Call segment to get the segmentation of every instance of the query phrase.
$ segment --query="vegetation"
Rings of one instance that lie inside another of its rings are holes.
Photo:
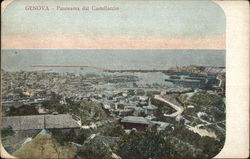
[[[154,133],[146,132],[147,133],[139,132],[131,132],[130,135],[125,135],[122,140],[118,143],[117,148],[115,148],[115,152],[123,158],[126,159],[130,158],[131,159],[137,159],[156,158],[161,158],[168,155],[170,146],[171,145],[167,145],[162,137]]]
[[[61,114],[64,113],[68,113],[76,115],[80,117],[83,124],[89,124],[92,122],[94,122],[102,120],[107,120],[108,118],[108,117],[104,110],[97,104],[93,102],[86,102],[78,103],[74,102],[71,98],[65,98],[66,104],[63,104],[65,105],[60,104],[62,97],[53,93],[51,98],[49,101],[45,101],[43,104],[44,107],[52,112],[57,112]]]
[[[72,144],[62,145],[55,140],[51,135],[47,134],[38,134],[33,140],[26,144],[15,152],[12,154],[16,157],[21,158],[72,158],[75,156],[76,152],[76,147],[73,145]]]
[[[71,130],[62,132],[62,130],[58,129],[51,129],[51,134],[54,139],[59,143],[62,145],[65,145],[69,143],[67,142],[74,142],[79,144],[83,144],[86,139],[92,134],[94,133],[94,131],[89,129],[85,130],[86,129]]]
[[[45,101],[42,103],[43,107],[46,107],[44,108],[51,110],[49,111],[54,112],[63,113],[67,111],[66,107],[63,107],[60,103],[60,102],[62,98],[61,96],[56,94],[53,92],[52,91],[51,98],[51,99],[47,101]]]
[[[205,93],[196,93],[190,98],[189,102],[193,104],[194,105],[203,107],[207,108],[212,107],[216,107],[220,110],[223,111],[225,109],[225,105],[221,97],[217,95],[213,94]]]
[[[225,104],[222,97],[219,96],[214,94],[204,93],[196,93],[188,99],[186,95],[184,94],[181,95],[177,97],[178,100],[186,106],[189,105],[194,105],[194,109],[187,109],[184,111],[184,115],[189,116],[193,116],[198,112],[204,112],[214,118],[215,121],[221,121],[225,120]],[[206,118],[208,117],[204,117],[202,118]]]
[[[189,102],[186,94],[182,94],[178,96],[177,99],[177,100],[185,106],[189,105]]]
[[[124,159],[146,159],[150,158],[154,159],[167,158],[211,158],[218,154],[222,148],[224,144],[224,138],[222,141],[218,141],[210,137],[202,137],[198,134],[194,133],[186,128],[181,124],[177,124],[173,131],[165,131],[157,133],[148,131],[144,132],[137,132],[133,131],[128,135],[124,135],[117,145],[113,148],[114,152],[120,156]]]
[[[152,98],[151,101],[152,104],[158,107],[157,112],[156,110],[156,115],[155,115],[157,118],[157,120],[161,121],[169,122],[172,121],[170,122],[174,121],[169,118],[164,117],[163,113],[164,114],[165,113],[170,114],[175,112],[176,111],[165,103],[161,101],[157,100],[154,98]]]
[[[120,137],[126,134],[125,133],[125,132],[123,128],[117,123],[114,123],[110,124],[106,124],[98,128],[96,128],[98,129],[94,131],[97,133],[100,133],[100,135],[107,136]]]
[[[180,142],[178,139],[169,137],[169,134],[159,133],[155,133],[147,131],[148,132],[133,132],[129,135],[125,136],[124,137],[119,143],[116,148],[114,148],[115,152],[123,158],[126,159],[146,159],[150,158],[154,159],[167,158],[185,158],[204,157],[199,149],[197,150],[192,150],[192,147],[185,143]]]
[[[225,140],[225,135],[217,129],[216,131],[217,139],[209,137],[202,137],[188,129],[183,124],[176,122],[174,118],[167,118],[163,116],[163,113],[173,113],[174,111],[171,107],[167,106],[162,102],[152,98],[151,102],[158,107],[156,114],[157,120],[163,121],[174,124],[175,126],[174,130],[158,132],[154,131],[138,132],[133,131],[128,135],[120,126],[118,122],[114,122],[102,125],[94,129],[76,131],[72,130],[65,132],[55,129],[50,130],[53,134],[38,135],[29,143],[28,143],[14,153],[15,156],[22,158],[35,158],[39,157],[48,158],[73,158],[71,157],[89,159],[112,159],[116,158],[129,159],[141,159],[180,158],[210,158],[216,155],[222,148]],[[43,106],[51,111],[56,111],[60,113],[71,113],[77,115],[81,118],[83,124],[89,124],[93,122],[101,121],[110,119],[101,107],[97,104],[93,102],[89,102],[75,103],[71,98],[66,98],[66,104],[60,104],[61,98],[59,95],[53,94],[51,100],[44,102]],[[190,105],[194,105],[195,107],[191,109],[187,109],[183,112],[184,117],[189,116],[194,116],[196,113],[201,111],[211,115],[218,121],[225,120],[224,105],[222,98],[216,95],[212,95],[207,93],[196,93],[188,99],[186,95],[181,95],[177,98],[185,106]],[[105,136],[119,137],[120,139],[116,145],[112,147],[101,142],[97,143],[92,143],[86,139],[92,134],[98,134]],[[73,142],[83,145],[80,149],[78,153],[76,153],[76,147],[68,143]],[[7,135],[12,133],[11,129],[7,129],[1,134]],[[192,124],[202,124],[201,120],[196,118]],[[205,128],[211,130],[215,130],[215,125],[211,125]],[[201,116],[206,120],[207,120],[207,116]]]
[[[195,93],[189,98],[184,94],[181,95],[177,98],[185,105],[194,105],[194,108],[188,108],[183,112],[183,116],[186,118],[192,118],[191,121],[192,121],[192,125],[204,124],[203,120],[213,123],[220,122],[225,120],[225,104],[222,97],[214,94],[204,93]],[[175,129],[176,135],[177,137],[189,142],[194,145],[196,145],[202,149],[204,154],[207,154],[207,156],[212,156],[212,154],[216,154],[220,151],[224,144],[225,138],[225,133],[222,128],[226,128],[224,127],[219,128],[214,124],[210,124],[212,125],[203,126],[203,129],[214,132],[218,138],[214,139],[209,137],[199,137],[201,136],[195,133],[191,132],[190,132],[180,127]],[[196,116],[198,112],[204,112],[205,114],[200,117],[201,119],[197,118],[199,117],[193,118]],[[176,131],[180,131],[182,133],[177,133]],[[185,136],[181,135],[185,133]]]
[[[89,142],[85,142],[83,145],[83,146],[77,154],[76,158],[83,159],[81,158],[88,159],[114,159],[112,150],[111,149],[109,146],[101,142],[95,143]]]
[[[106,124],[105,124],[95,129],[87,129],[71,130],[62,132],[60,129],[50,129],[52,137],[59,143],[62,145],[64,145],[71,141],[79,144],[83,144],[86,139],[92,134],[99,134],[104,136],[121,137],[126,134],[125,133],[125,132],[117,122],[112,123]]]
[[[74,130],[72,129],[68,131],[70,132],[63,132],[59,129],[50,129],[51,134],[53,139],[54,139],[59,143],[62,145],[64,145],[68,143],[71,139],[74,135],[75,137]]]
[[[1,137],[4,138],[5,137],[14,135],[15,132],[13,131],[12,127],[6,127],[8,128],[3,128],[1,131]]]
[[[193,132],[186,128],[185,127],[184,125],[179,124],[177,125],[176,125],[174,130],[171,132],[171,136],[172,135],[183,141],[195,146],[196,147],[202,150],[202,153],[204,156],[209,158],[214,156],[219,153],[223,146],[224,144],[225,138],[224,134],[223,136],[218,136],[219,140],[219,141],[213,138],[205,136],[206,137],[202,137],[198,134]]]
[[[1,108],[0,106],[0,116],[3,117],[8,116],[9,111],[10,109],[6,107],[2,106]]]
[[[37,115],[39,114],[35,107],[33,106],[23,105],[25,106],[18,107],[20,108],[10,107],[10,112],[9,110],[7,116],[16,116],[31,115]]]
[[[73,107],[74,112],[73,113],[81,117],[82,121],[82,123],[86,124],[90,124],[89,123],[98,121],[105,120],[109,119],[107,115],[103,109],[97,104],[93,102],[83,102],[83,104],[82,102],[78,108],[78,110],[80,110],[81,111],[76,112],[77,109],[74,109]]]

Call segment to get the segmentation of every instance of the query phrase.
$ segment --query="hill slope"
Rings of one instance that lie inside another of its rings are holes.
[[[51,137],[51,135],[47,134],[38,134],[33,140],[22,147],[13,153],[14,156],[21,158],[73,158],[76,152],[76,147],[70,144],[63,146],[59,144],[56,140]]]

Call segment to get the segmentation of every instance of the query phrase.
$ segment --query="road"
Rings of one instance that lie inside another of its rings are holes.
[[[155,97],[154,98],[161,101],[166,103],[172,107],[172,108],[176,110],[177,111],[171,114],[164,114],[164,116],[169,117],[176,117],[181,115],[184,110],[185,109],[181,106],[178,106],[165,99],[160,95],[155,95]]]

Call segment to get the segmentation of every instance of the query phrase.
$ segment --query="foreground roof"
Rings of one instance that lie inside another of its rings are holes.
[[[14,130],[27,130],[40,129],[59,128],[79,128],[80,126],[72,117],[71,115],[67,114],[59,114],[57,115],[34,115],[22,116],[18,116],[2,117],[2,127],[5,128],[10,126]]]
[[[131,116],[127,116],[125,117],[120,121],[123,123],[131,123],[146,124],[150,124],[150,121],[147,119],[143,117]]]

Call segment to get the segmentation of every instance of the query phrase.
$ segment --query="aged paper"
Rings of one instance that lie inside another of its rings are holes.
[[[24,1],[6,1],[2,3],[1,66],[1,125],[2,135],[1,156],[9,158],[15,156],[21,158],[114,158],[118,159],[139,158],[153,158],[157,159],[166,158],[246,158],[249,154],[249,4],[245,1],[129,1],[125,0],[115,1],[104,0],[90,1],[86,0],[74,1],[45,0],[47,1],[22,0]]]

